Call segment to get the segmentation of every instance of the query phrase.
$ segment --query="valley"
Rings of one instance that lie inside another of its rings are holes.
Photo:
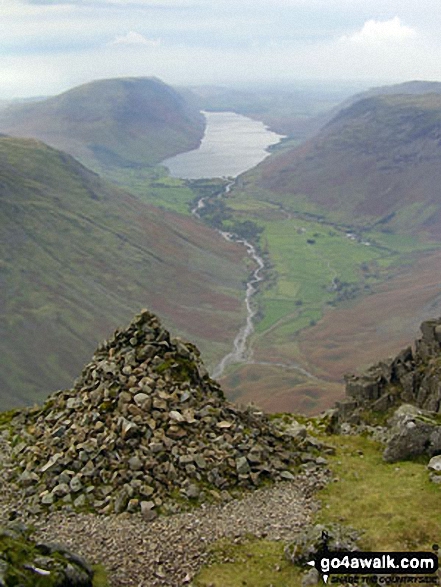
[[[367,231],[357,238],[345,227],[312,220],[269,203],[259,203],[244,190],[237,190],[240,179],[226,198],[225,229],[230,229],[232,213],[236,226],[248,221],[259,227],[260,231],[254,241],[265,263],[258,295],[252,299],[256,308],[255,330],[251,337],[246,359],[240,364],[230,365],[221,381],[229,396],[240,402],[254,401],[269,411],[290,411],[313,413],[331,406],[343,393],[343,374],[358,370],[363,354],[369,363],[381,356],[397,351],[415,328],[415,320],[423,319],[437,311],[440,301],[436,273],[439,256],[439,246],[408,238],[403,239],[379,232]],[[412,306],[412,321],[404,316],[409,316],[407,303]],[[340,334],[343,329],[346,333],[346,338]],[[358,331],[362,340],[358,342]]]
[[[227,96],[234,110],[248,113],[250,96],[224,94],[221,116],[208,111],[209,129],[215,120],[215,137],[224,150],[218,161],[229,161],[244,167],[217,167],[214,172],[198,170],[198,149],[177,156],[196,162],[187,179],[172,176],[166,167],[168,160],[151,153],[141,162],[132,141],[118,144],[119,160],[83,159],[124,192],[129,191],[155,223],[161,218],[192,252],[183,265],[178,254],[172,253],[175,276],[168,282],[159,272],[144,276],[150,285],[141,295],[139,274],[126,275],[127,290],[117,303],[127,307],[127,314],[115,309],[99,322],[103,337],[107,327],[145,304],[199,345],[207,363],[231,399],[241,403],[255,402],[269,412],[288,411],[315,413],[332,405],[343,393],[342,375],[399,349],[421,321],[441,310],[435,275],[439,262],[439,244],[436,237],[435,196],[426,186],[437,157],[435,150],[438,104],[437,94],[418,96],[419,84],[408,84],[404,88],[410,95],[395,95],[393,89],[386,89],[386,97],[374,92],[349,101],[320,132],[299,146],[300,136],[294,133],[259,156],[265,161],[242,173],[247,165],[242,155],[260,132],[270,146],[278,135],[263,129],[264,111],[257,108],[252,120],[227,112]],[[178,104],[183,119],[195,121],[191,137],[202,136],[196,107],[184,90],[179,97],[155,80],[108,80],[104,85],[115,93],[105,98],[120,131],[119,113],[129,110],[135,97],[147,109],[146,91],[168,96]],[[102,92],[99,82],[42,102],[16,106],[0,119],[0,130],[8,119],[18,134],[33,132],[37,137],[43,132],[30,124],[32,110],[68,112],[76,103],[87,104],[86,96]],[[45,376],[19,337],[16,344],[23,363],[8,359],[20,387],[27,371],[19,364],[28,363],[51,390],[74,368],[59,364],[59,354],[47,341]],[[34,277],[24,265],[21,280],[23,307],[31,307],[47,330],[55,308],[65,308],[66,291],[42,295]],[[427,203],[410,194],[380,212],[371,190],[403,181],[403,143],[407,153],[418,152],[413,159],[416,194],[427,194]],[[92,110],[79,124],[75,146],[64,127],[57,123],[56,142],[80,157],[91,148],[87,138],[96,127]],[[363,183],[365,173],[360,176],[356,198],[351,197],[355,179],[336,168],[336,154],[340,152],[342,164],[359,174],[353,162],[367,157],[375,183]],[[109,243],[105,246],[121,267],[142,266],[142,255]],[[84,284],[97,278],[88,274],[61,248],[57,253],[60,263],[72,270]],[[325,117],[322,100],[301,115],[313,126]],[[311,190],[328,185],[330,198],[299,193],[303,173]],[[215,91],[197,105],[211,108],[220,97]],[[205,165],[216,142],[203,151],[204,139],[197,139]],[[360,217],[363,198],[378,208]],[[102,298],[96,295],[87,312],[95,312],[110,292]],[[115,148],[114,138],[100,135],[104,150]],[[167,227],[158,245],[171,253]],[[363,133],[360,120],[372,110],[368,131]],[[191,218],[191,212],[202,198],[205,205],[197,210],[202,220]],[[91,259],[102,245],[96,237],[89,250]],[[82,357],[91,346],[92,339],[89,333],[84,338]],[[419,130],[408,123],[420,108]],[[209,235],[214,257],[200,245]],[[371,138],[382,124],[382,141],[377,145]],[[243,243],[228,243],[221,233],[230,233]],[[235,124],[239,132],[244,132],[243,146],[232,131]],[[235,177],[225,195],[226,180],[215,175]],[[166,140],[170,154],[177,149],[177,141]],[[384,163],[385,143],[389,151],[390,167]],[[67,231],[68,242],[83,233]],[[45,276],[40,286],[54,292]],[[290,105],[301,114],[305,102]],[[20,312],[7,308],[8,321]],[[393,133],[400,129],[400,143],[394,143]],[[59,349],[66,349],[72,342],[58,342]],[[22,401],[34,386],[28,382]],[[280,131],[287,129],[274,121],[270,123]],[[187,287],[190,301],[181,301]],[[64,332],[78,332],[69,323]],[[167,115],[164,124],[177,120]],[[81,301],[75,294],[72,308]],[[228,262],[237,263],[232,274]],[[63,226],[55,222],[55,233]],[[336,185],[337,170],[342,181]],[[132,124],[124,114],[124,124]],[[162,108],[173,107],[167,101]]]

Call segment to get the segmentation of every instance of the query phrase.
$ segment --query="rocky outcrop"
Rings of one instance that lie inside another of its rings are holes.
[[[4,586],[15,585],[22,587],[73,587],[92,587],[94,572],[88,563],[82,558],[58,544],[39,543],[32,540],[27,529],[19,524],[0,529],[0,585]]]
[[[386,461],[393,462],[421,455],[435,456],[441,453],[441,319],[425,321],[421,326],[422,337],[416,341],[414,350],[410,347],[406,348],[395,357],[374,365],[362,376],[346,375],[346,399],[337,403],[331,428],[335,430],[344,431],[348,425],[355,426],[358,431],[367,430],[387,444],[383,456]]]
[[[362,376],[346,375],[346,399],[337,404],[338,421],[357,424],[362,420],[364,412],[382,413],[404,403],[412,404],[429,412],[441,413],[441,319],[424,321],[421,326],[422,337],[416,341],[414,350],[410,347],[405,349],[394,358],[388,359],[373,366]]]
[[[316,555],[324,550],[335,551],[347,551],[349,552],[357,550],[357,542],[360,538],[360,534],[351,528],[337,524],[327,524],[329,525],[316,524],[308,527],[296,540],[285,547],[285,557],[294,564],[306,564],[310,561],[315,559]]]
[[[197,502],[230,498],[233,492],[258,486],[268,480],[292,479],[294,466],[299,463],[300,446],[306,440],[279,431],[263,414],[252,408],[240,409],[226,401],[218,384],[210,379],[194,346],[171,336],[154,315],[145,310],[135,318],[126,330],[116,331],[113,338],[101,345],[71,390],[61,391],[51,396],[43,407],[22,412],[12,421],[15,466],[11,475],[31,511],[61,507],[102,513],[141,512],[150,520],[160,512],[173,512]]]

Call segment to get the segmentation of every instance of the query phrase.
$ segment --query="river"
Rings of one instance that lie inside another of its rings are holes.
[[[172,176],[187,179],[213,178],[214,177],[233,178],[256,165],[269,155],[268,147],[279,142],[283,137],[267,129],[263,123],[231,112],[204,112],[207,124],[205,134],[199,148],[166,160],[161,163],[168,167]],[[246,321],[234,339],[232,351],[224,356],[212,372],[212,378],[220,378],[229,364],[251,362],[251,352],[248,345],[250,337],[254,331],[254,318],[257,312],[251,300],[257,290],[257,284],[263,280],[262,272],[265,266],[264,261],[252,243],[231,233],[219,231],[226,240],[241,243],[256,265],[246,285],[245,302],[247,313]],[[199,212],[205,205],[206,197],[199,199],[191,212],[195,217],[200,218]],[[231,180],[220,197],[228,193],[235,182]]]

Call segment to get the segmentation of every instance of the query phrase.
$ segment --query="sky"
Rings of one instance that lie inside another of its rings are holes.
[[[56,94],[83,83],[102,78],[132,76],[155,76],[172,85],[259,83],[290,83],[299,80],[349,80],[374,85],[419,79],[441,81],[441,4],[439,0],[0,0],[0,99]]]

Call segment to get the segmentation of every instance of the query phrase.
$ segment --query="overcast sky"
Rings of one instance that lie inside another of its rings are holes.
[[[54,94],[93,79],[122,76],[156,76],[171,84],[229,83],[247,81],[289,82],[296,80],[360,80],[369,83],[403,81],[414,79],[441,80],[441,0],[0,0],[0,98]]]

